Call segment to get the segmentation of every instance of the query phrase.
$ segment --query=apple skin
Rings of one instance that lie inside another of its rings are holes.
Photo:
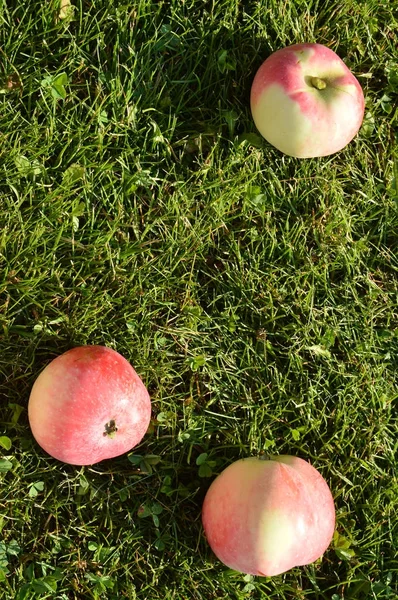
[[[278,575],[294,567],[312,563],[322,555],[329,545],[335,528],[335,511],[333,497],[326,482],[317,470],[304,460],[294,456],[277,456],[268,461],[253,457],[240,460],[231,464],[213,481],[205,497],[202,513],[202,522],[209,545],[218,558],[230,568],[248,574],[266,576]]]
[[[53,457],[63,462],[75,465],[90,465],[125,453],[139,443],[148,429],[151,415],[151,401],[146,388],[133,368],[126,359],[117,352],[107,347],[94,345],[74,348],[57,357],[45,367],[36,380],[31,391],[28,407],[29,422],[34,437],[40,446]]]
[[[364,97],[362,89],[358,81],[341,59],[330,49],[320,44],[305,43],[293,45],[276,51],[265,60],[256,73],[251,90],[251,110],[255,125],[264,138],[283,153],[296,157],[302,158],[326,156],[337,152],[346,146],[358,132],[364,118]],[[315,86],[324,86],[320,81],[325,83],[324,89],[319,89]]]

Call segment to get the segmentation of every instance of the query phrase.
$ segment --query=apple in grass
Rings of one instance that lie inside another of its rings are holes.
[[[53,457],[63,462],[78,465],[88,465],[120,455],[130,450],[141,441],[148,428],[151,415],[151,403],[147,389],[129,362],[117,352],[107,347],[93,345],[74,348],[57,357],[45,367],[36,380],[31,391],[28,406],[29,423],[34,437],[40,446]]]
[[[364,98],[362,89],[358,81],[338,55],[330,49],[320,44],[303,43],[290,46],[276,51],[265,60],[256,73],[251,90],[251,110],[255,125],[264,138],[283,153],[301,158],[326,156],[337,152],[346,146],[357,133],[362,123],[364,114]]]
[[[203,527],[210,546],[218,558],[228,567],[247,574],[267,576],[278,575],[294,567],[312,563],[322,555],[329,545],[333,535],[335,524],[335,513],[333,497],[326,482],[318,471],[305,460],[291,456],[277,456],[268,461],[252,457],[235,462],[225,469],[212,483],[205,497],[202,513]]]

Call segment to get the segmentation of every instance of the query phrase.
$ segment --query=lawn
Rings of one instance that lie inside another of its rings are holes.
[[[75,0],[60,13],[59,0],[0,0],[0,437],[0,598],[7,600],[53,599],[230,600],[392,600],[398,597],[397,369],[398,343],[398,107],[398,14],[396,0],[213,0],[125,1]],[[229,570],[214,557],[203,535],[200,516],[203,498],[214,476],[236,459],[261,454],[294,454],[311,461],[329,483],[336,503],[337,533],[328,551],[316,563],[273,578],[251,577]],[[72,467],[49,457],[33,440],[26,417],[31,384],[49,361],[69,348],[84,344],[102,344],[117,350],[131,362],[147,386],[152,399],[152,424],[142,443],[129,454],[89,467]],[[273,50],[302,41],[321,42],[336,51],[360,80],[366,99],[366,117],[358,136],[342,152],[326,158],[301,160],[284,156],[257,135],[249,110],[250,85],[258,67]]]

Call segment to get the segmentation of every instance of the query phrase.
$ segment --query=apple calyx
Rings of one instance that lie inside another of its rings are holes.
[[[327,87],[327,83],[322,78],[316,77],[311,77],[310,80],[311,86],[319,90],[322,90],[326,88]]]
[[[103,435],[112,438],[114,438],[118,429],[116,425],[116,424],[115,420],[111,419],[108,423],[105,424]]]

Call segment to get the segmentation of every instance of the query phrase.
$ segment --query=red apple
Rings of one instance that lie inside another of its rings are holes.
[[[204,501],[202,515],[203,525],[208,542],[218,558],[229,567],[247,574],[269,576],[277,575],[297,566],[308,564],[318,559],[328,547],[333,535],[335,523],[335,512],[333,499],[327,483],[316,469],[302,459],[290,456],[278,456],[268,460],[249,458],[237,461],[225,469],[211,484]]]
[[[337,152],[346,146],[358,132],[364,117],[364,97],[360,84],[342,60],[330,49],[321,44],[298,44],[278,50],[266,59],[255,75],[251,91],[251,111],[257,128],[267,141],[286,154],[300,158],[325,156]]]
[[[29,399],[28,412],[32,433],[39,445],[49,454],[60,461],[77,465],[88,465],[123,454],[138,444],[146,432],[150,421],[151,411],[150,398],[146,388],[132,366],[117,352],[104,346],[83,346],[72,349],[57,357],[43,370],[34,383]]]

